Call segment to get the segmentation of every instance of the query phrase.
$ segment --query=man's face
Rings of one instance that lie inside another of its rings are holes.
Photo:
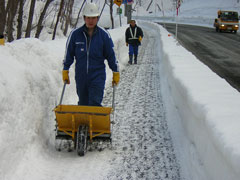
[[[87,28],[92,29],[96,26],[98,21],[98,17],[84,17],[84,18]]]
[[[134,23],[136,22],[132,20],[130,23],[131,26],[134,27],[136,23]]]

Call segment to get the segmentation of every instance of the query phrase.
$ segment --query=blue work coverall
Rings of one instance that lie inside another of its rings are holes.
[[[75,71],[75,76],[77,93],[79,98],[78,105],[100,106],[103,98],[106,76],[105,64],[104,62],[106,59],[110,68],[113,72],[118,72],[118,63],[115,56],[114,47],[112,40],[109,33],[101,27],[97,26],[95,28],[92,37],[88,37],[87,28],[84,24],[83,26],[77,29],[72,31],[68,38],[66,45],[66,49],[65,56],[63,64],[64,66],[63,70],[68,70],[76,58]]]

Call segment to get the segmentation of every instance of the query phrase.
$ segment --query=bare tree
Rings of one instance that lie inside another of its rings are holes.
[[[6,23],[6,13],[7,15],[5,8],[5,0],[0,0],[0,35],[2,39],[4,36],[4,31]]]
[[[39,38],[41,32],[43,28],[42,24],[44,20],[45,15],[49,6],[52,1],[53,3],[53,0],[47,0],[43,9],[43,11],[42,11],[38,21],[37,28],[35,36],[37,38]]]
[[[6,8],[5,7],[5,0],[0,0],[0,36],[3,37],[4,37],[5,28],[7,31],[7,36],[9,40],[9,42],[13,40],[13,21],[16,14],[17,6],[18,2],[16,3],[15,4],[13,0],[8,0]],[[7,28],[6,26],[7,24]]]
[[[21,39],[22,34],[22,30],[23,18],[22,20],[23,16],[23,9],[25,1],[23,0],[19,0],[19,7],[18,16],[17,23],[18,21],[17,30],[17,39]]]
[[[54,15],[50,28],[53,28],[55,20],[57,13],[57,8],[58,10],[57,6],[58,6],[55,2],[54,7]]]
[[[105,2],[101,10],[99,18],[99,20],[102,14],[106,4],[107,4],[107,0],[105,0]]]
[[[86,1],[87,0],[84,0],[78,13],[77,19],[74,25],[74,28],[76,28],[77,24],[78,23],[81,11]]]
[[[112,29],[114,29],[114,25],[113,12],[113,2],[114,1],[110,0],[110,16],[112,25]]]
[[[59,21],[61,14],[64,4],[64,0],[61,0],[60,6],[57,18],[56,24],[55,25],[53,34],[52,39],[53,41],[55,38],[56,32]]]
[[[63,9],[61,13],[59,21],[61,22],[61,30],[63,30],[64,24],[66,17],[66,13],[68,5],[68,3],[66,0],[64,3]]]
[[[66,16],[65,27],[63,33],[66,37],[67,34],[67,30],[68,31],[69,24],[71,24],[72,8],[73,8],[74,0],[69,0],[67,7],[67,12]]]
[[[34,15],[34,11],[36,0],[31,0],[31,2],[29,14],[27,26],[26,31],[25,37],[27,38],[30,37],[32,25],[33,15]]]
[[[14,18],[16,15],[17,8],[18,6],[18,1],[17,3],[13,0],[9,0],[9,8],[7,20],[7,32],[8,42],[12,42],[14,40],[13,33],[13,26]]]
[[[6,8],[5,7],[5,0],[0,0],[0,34],[2,37],[4,33],[7,20],[6,21],[8,10],[9,12],[11,1],[8,1]]]
[[[133,9],[135,10],[138,5],[139,1],[137,1],[136,4],[135,4]],[[139,4],[139,6],[140,6],[140,5]]]
[[[6,22],[6,16],[7,12],[6,14],[5,4],[5,0],[0,0],[0,35],[3,36]]]
[[[156,4],[156,6],[157,6],[159,11],[162,11],[161,6],[160,8],[159,4]]]
[[[146,10],[147,11],[148,11],[153,1],[154,0],[151,0],[151,1],[148,6]]]

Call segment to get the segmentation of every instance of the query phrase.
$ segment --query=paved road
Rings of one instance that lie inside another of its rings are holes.
[[[223,33],[218,33],[212,28],[203,27],[188,25],[178,25],[178,39],[181,44],[187,49],[193,53],[196,57],[204,63],[221,77],[225,79],[235,88],[240,92],[240,36],[238,32],[238,34],[228,33],[227,32]],[[176,26],[175,24],[164,24],[164,27],[171,33],[175,34]]]

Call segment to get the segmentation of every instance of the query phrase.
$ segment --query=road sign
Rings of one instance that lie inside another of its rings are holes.
[[[123,4],[127,4],[127,0],[123,0],[122,3]]]
[[[122,0],[114,0],[114,3],[120,7],[122,3]]]
[[[117,8],[117,14],[122,14],[122,8],[118,7],[120,8]]]
[[[127,4],[129,5],[133,4],[133,0],[127,0]]]

